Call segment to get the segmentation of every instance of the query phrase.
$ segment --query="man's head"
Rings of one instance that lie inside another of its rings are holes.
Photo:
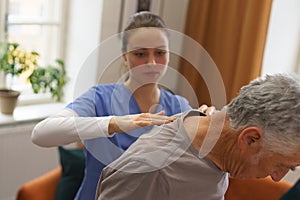
[[[240,151],[239,158],[237,166],[229,170],[231,175],[242,178],[247,178],[264,177],[270,175],[275,180],[280,180],[288,171],[296,166],[300,165],[300,82],[296,77],[286,74],[276,74],[266,76],[253,81],[248,85],[243,87],[240,91],[239,95],[230,102],[226,108],[231,128],[238,133],[237,140],[237,145]]]

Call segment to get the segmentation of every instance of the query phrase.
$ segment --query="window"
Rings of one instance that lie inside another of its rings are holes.
[[[15,42],[20,44],[20,48],[30,51],[37,51],[40,55],[40,59],[39,64],[43,66],[54,62],[56,58],[60,58],[64,60],[64,41],[65,25],[64,21],[67,7],[66,2],[68,1],[60,0],[4,0],[0,2],[1,13],[0,20],[0,33],[5,33],[0,36],[2,41]],[[46,95],[33,95],[30,84],[28,84],[27,79],[23,77],[19,77],[15,78],[7,77],[6,84],[8,81],[12,88],[21,91],[21,96],[20,101],[27,99],[38,99]],[[50,94],[45,96],[50,99]]]

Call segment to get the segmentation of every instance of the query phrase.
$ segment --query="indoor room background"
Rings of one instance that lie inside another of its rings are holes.
[[[59,165],[59,158],[57,148],[41,148],[31,143],[30,137],[32,129],[37,122],[55,113],[92,85],[99,83],[105,83],[118,81],[122,74],[122,60],[120,56],[115,59],[107,66],[102,66],[98,56],[104,48],[108,54],[111,48],[104,45],[116,34],[121,32],[129,16],[137,10],[139,0],[0,0],[0,35],[1,43],[11,38],[27,49],[34,47],[38,48],[43,57],[43,62],[50,62],[58,57],[64,60],[67,72],[68,82],[64,90],[65,94],[62,102],[57,102],[50,99],[48,94],[41,94],[35,95],[27,91],[27,85],[14,86],[19,89],[24,89],[13,115],[0,114],[0,200],[12,200],[16,198],[16,192],[22,184],[55,168]],[[203,46],[216,64],[223,79],[227,101],[234,97],[239,88],[257,76],[269,73],[284,72],[300,73],[300,0],[247,0],[243,1],[233,0],[218,0],[214,1],[204,0],[150,0],[150,5],[147,9],[161,16],[171,30],[185,34]],[[186,97],[194,107],[202,103],[213,104],[220,108],[226,103],[212,99],[209,93],[204,81],[199,74],[195,73],[192,66],[178,55],[171,53],[170,67],[175,70],[178,74],[167,74],[163,83],[171,90]],[[11,14],[36,8],[33,5],[40,5],[35,11],[42,16],[47,12],[47,16],[54,16],[48,21],[40,17],[32,18],[28,15],[20,16]],[[178,73],[187,79],[196,92],[192,94],[183,87]],[[288,181],[295,182],[300,176],[300,171],[296,169],[284,178]],[[189,50],[181,40],[176,43],[182,51],[189,52]],[[37,33],[44,30],[44,39],[40,39],[30,32]],[[0,73],[0,85],[7,81]],[[207,74],[207,79],[214,79],[213,75]]]

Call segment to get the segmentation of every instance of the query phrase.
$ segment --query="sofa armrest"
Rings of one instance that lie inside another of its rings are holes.
[[[270,177],[266,177],[268,178],[260,179],[243,180],[235,179],[231,179],[230,177],[228,190],[226,192],[225,196],[225,200],[259,200],[278,200],[287,190],[291,188],[293,184],[288,182],[283,181],[277,182],[273,181]]]
[[[53,200],[55,199],[55,195],[58,183],[62,173],[62,169],[61,167],[57,167],[57,168],[42,175],[26,183],[18,190],[17,195],[17,200]]]

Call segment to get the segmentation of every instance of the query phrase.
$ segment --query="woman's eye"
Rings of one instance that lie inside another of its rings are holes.
[[[164,56],[166,53],[166,51],[162,51],[164,50],[156,52],[157,55],[160,56]]]
[[[141,52],[138,52],[134,53],[135,56],[140,57],[144,57],[145,55],[146,54]]]

